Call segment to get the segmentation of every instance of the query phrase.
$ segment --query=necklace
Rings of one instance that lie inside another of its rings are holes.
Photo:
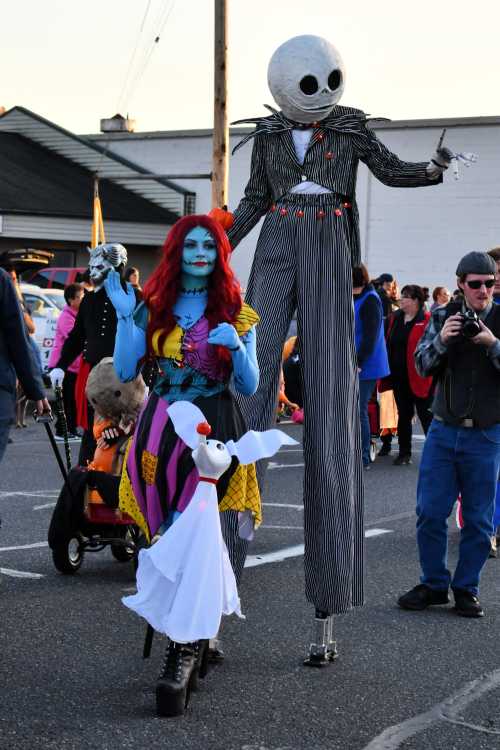
[[[206,287],[195,289],[186,289],[181,287],[181,290],[180,290],[182,294],[194,295],[203,294],[207,292],[208,292],[208,287]]]

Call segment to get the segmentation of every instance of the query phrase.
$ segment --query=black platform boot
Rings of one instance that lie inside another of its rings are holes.
[[[156,686],[156,695],[157,715],[169,717],[182,715],[188,705],[191,690],[196,682],[199,666],[199,650],[197,642],[184,644],[170,640],[166,651],[164,664]]]
[[[201,640],[193,644],[196,652],[196,660],[195,667],[192,674],[190,682],[190,690],[193,692],[197,691],[199,687],[198,677],[202,679],[207,675],[209,662],[210,662],[209,655],[209,640]]]

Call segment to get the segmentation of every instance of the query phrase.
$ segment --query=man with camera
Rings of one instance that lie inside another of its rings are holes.
[[[417,492],[417,540],[422,571],[421,583],[399,598],[398,603],[403,609],[418,610],[449,602],[449,586],[453,590],[456,613],[466,617],[482,617],[484,613],[478,598],[479,578],[490,551],[495,497],[500,464],[500,306],[493,304],[496,264],[487,253],[470,252],[461,259],[457,268],[458,285],[463,294],[463,302],[453,302],[435,311],[415,353],[416,368],[422,376],[433,375],[436,387],[432,410],[434,418],[428,433],[421,461]],[[447,568],[447,520],[460,493],[464,525],[461,532],[458,563],[453,578]]]

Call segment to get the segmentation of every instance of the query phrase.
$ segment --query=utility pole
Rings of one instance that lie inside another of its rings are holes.
[[[227,14],[227,0],[214,0],[214,107],[213,147],[212,188],[212,207],[222,207],[228,204],[228,167],[229,133],[227,110],[227,33],[228,29]]]

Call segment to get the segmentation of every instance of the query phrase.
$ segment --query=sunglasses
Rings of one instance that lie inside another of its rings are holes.
[[[495,284],[495,279],[489,279],[485,281],[478,280],[466,281],[465,282],[469,287],[469,288],[474,290],[478,290],[484,285],[488,289],[492,288]]]

